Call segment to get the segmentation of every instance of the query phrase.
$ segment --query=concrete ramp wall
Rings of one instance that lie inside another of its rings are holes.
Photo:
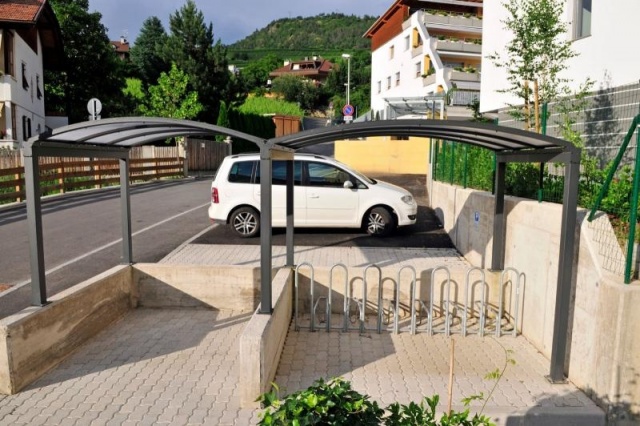
[[[13,394],[19,391],[60,363],[71,353],[95,335],[122,317],[135,306],[136,297],[131,278],[131,266],[118,266],[51,297],[49,304],[43,307],[29,307],[0,321],[0,394]]]

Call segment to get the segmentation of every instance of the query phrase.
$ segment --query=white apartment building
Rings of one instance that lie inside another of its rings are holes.
[[[640,14],[640,3],[636,0],[618,0],[611,2],[604,0],[565,0],[563,18],[567,24],[566,39],[572,41],[572,48],[578,55],[567,62],[568,67],[561,76],[568,78],[570,88],[575,91],[589,78],[594,82],[593,91],[587,98],[589,105],[576,115],[576,129],[581,133],[588,153],[599,158],[603,167],[616,155],[633,119],[640,111],[640,58],[630,48],[637,37],[637,18]],[[522,102],[510,94],[499,91],[508,87],[506,70],[498,67],[486,56],[495,52],[506,58],[505,48],[512,36],[503,23],[508,13],[500,1],[484,3],[484,19],[482,68],[484,76],[481,82],[481,94],[480,111],[489,112],[508,109],[508,105],[517,105]],[[551,103],[547,134],[560,137],[557,123],[560,119],[555,113]],[[500,124],[521,127],[521,123],[509,123],[509,115],[500,113]]]
[[[605,0],[565,0],[564,18],[568,24],[567,40],[573,40],[573,48],[579,55],[568,62],[569,67],[565,74],[571,81],[571,85],[575,89],[589,77],[596,83],[594,89],[620,86],[638,82],[640,75],[640,58],[628,49],[638,37],[637,18],[640,14],[640,3],[636,0],[617,0],[613,3]],[[506,70],[497,67],[485,56],[494,52],[506,55],[505,48],[512,35],[504,26],[502,22],[507,16],[507,12],[500,1],[485,3],[484,14],[485,30],[483,34],[483,50],[482,67],[484,74],[491,77],[482,80],[481,111],[494,111],[518,101],[511,96],[497,91],[506,87]]]
[[[62,47],[59,26],[52,9],[46,0],[36,0],[29,2],[8,0],[0,3],[0,52],[0,139],[0,147],[19,149],[24,141],[34,135],[45,131],[46,126],[44,96],[44,68],[58,66],[62,57]]]
[[[473,99],[479,97],[482,48],[483,0],[397,0],[372,26],[365,35],[372,43],[371,112],[373,118],[388,119],[406,117],[470,116],[472,112],[466,107]]]

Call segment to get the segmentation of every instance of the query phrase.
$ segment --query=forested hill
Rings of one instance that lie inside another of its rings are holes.
[[[325,50],[370,49],[370,40],[361,37],[377,19],[372,16],[361,17],[336,13],[331,14],[322,14],[312,17],[306,17],[284,18],[273,21],[264,28],[256,31],[244,39],[228,46],[230,51],[261,50],[268,50],[273,51],[310,49],[319,52]]]

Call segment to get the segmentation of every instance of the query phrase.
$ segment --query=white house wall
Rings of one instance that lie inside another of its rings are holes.
[[[42,58],[38,53],[43,51],[38,36],[38,52],[34,52],[18,34],[14,32],[14,51],[15,55],[13,76],[3,76],[2,91],[5,103],[5,111],[9,110],[6,103],[14,103],[14,109],[16,128],[12,130],[11,138],[22,143],[25,139],[23,132],[22,119],[23,115],[31,120],[31,132],[32,136],[45,129],[44,82]],[[26,77],[30,87],[25,90],[22,85],[22,63],[26,63]],[[8,130],[11,126],[11,119],[9,115],[2,114]],[[36,86],[37,76],[39,76],[39,84],[42,97],[38,100]]]
[[[618,0],[611,2],[604,0],[592,0],[591,35],[573,42],[573,49],[580,55],[568,61],[569,66],[564,75],[570,79],[570,88],[576,89],[589,78],[595,82],[594,89],[613,87],[637,82],[639,78],[640,60],[635,52],[630,49],[638,35],[637,22],[640,15],[640,3],[636,0]],[[491,111],[519,103],[512,95],[497,92],[508,87],[507,74],[504,69],[496,67],[486,56],[498,51],[505,58],[505,47],[511,38],[511,33],[505,29],[504,21],[507,17],[507,12],[500,1],[484,2],[483,31],[483,48],[482,67],[483,77],[481,83],[481,111]],[[564,17],[569,24],[567,38],[571,38],[571,33],[574,9],[574,0],[566,1]]]

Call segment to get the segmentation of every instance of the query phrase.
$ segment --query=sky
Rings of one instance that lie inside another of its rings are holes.
[[[206,24],[212,23],[215,40],[221,40],[223,44],[230,44],[242,39],[276,19],[301,16],[313,16],[323,13],[342,13],[348,15],[369,15],[378,17],[393,4],[395,0],[325,0],[319,1],[303,0],[195,0],[197,8],[203,13]],[[161,20],[167,32],[169,32],[169,16],[177,11],[185,4],[187,0],[89,0],[89,11],[102,13],[102,22],[107,29],[110,40],[117,40],[124,35],[133,45],[143,23],[148,17],[155,16]]]

